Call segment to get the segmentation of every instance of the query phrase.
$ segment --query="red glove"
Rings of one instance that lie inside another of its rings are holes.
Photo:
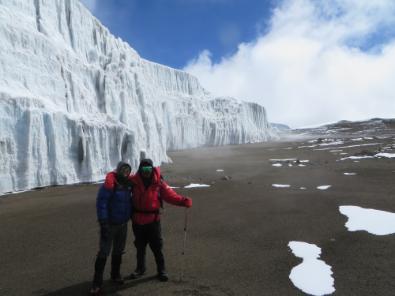
[[[184,206],[187,208],[191,208],[192,206],[192,199],[187,197],[182,201],[184,202]]]

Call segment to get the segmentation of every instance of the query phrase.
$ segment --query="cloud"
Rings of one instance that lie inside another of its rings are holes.
[[[95,11],[97,3],[97,0],[80,0],[85,6],[86,7],[93,13]]]
[[[217,96],[231,96],[246,100],[258,102],[266,107],[270,121],[286,123],[294,127],[313,125],[345,119],[352,120],[365,119],[373,117],[395,117],[395,40],[391,36],[395,36],[395,32],[391,31],[395,22],[395,0],[335,0],[331,1],[319,0],[286,0],[273,11],[269,26],[265,33],[248,43],[241,43],[233,56],[223,58],[219,63],[213,63],[209,50],[204,50],[194,59],[188,62],[184,69],[199,78],[203,86]],[[384,36],[381,32],[390,32]]]

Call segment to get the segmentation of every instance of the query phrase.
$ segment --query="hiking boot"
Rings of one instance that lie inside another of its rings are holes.
[[[160,280],[158,281],[164,282],[168,281],[168,276],[166,272],[161,272],[159,274],[158,272],[157,278]]]
[[[137,279],[141,277],[145,274],[145,270],[136,269],[135,271],[130,274],[130,275],[125,278],[125,279],[130,280]]]

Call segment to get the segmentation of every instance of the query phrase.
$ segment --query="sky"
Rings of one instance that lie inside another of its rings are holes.
[[[287,124],[292,127],[304,127],[345,120],[362,120],[376,117],[395,118],[395,1],[391,0],[180,0],[84,0],[82,1],[101,22],[115,35],[128,42],[143,58],[191,73],[196,76],[204,87],[216,96],[229,96],[248,101],[257,102],[266,108],[269,121]]]

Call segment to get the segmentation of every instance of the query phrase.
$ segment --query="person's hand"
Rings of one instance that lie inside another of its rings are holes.
[[[106,241],[109,239],[110,233],[110,226],[108,222],[106,221],[100,221],[100,234],[102,239]]]
[[[192,206],[192,199],[187,197],[184,199],[184,206],[187,208],[191,208]]]

